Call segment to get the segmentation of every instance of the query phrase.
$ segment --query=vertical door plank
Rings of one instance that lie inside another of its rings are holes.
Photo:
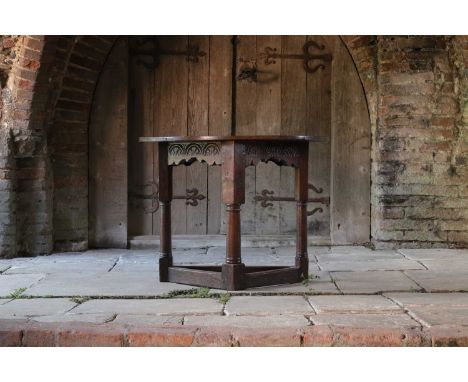
[[[267,65],[262,59],[258,59],[257,64],[258,73],[256,87],[256,127],[257,135],[279,135],[281,132],[281,74],[282,60],[278,60],[273,64]],[[256,234],[277,234],[279,230],[279,201],[273,201],[269,207],[262,207],[258,202],[256,206]],[[256,194],[260,193],[265,189],[274,191],[276,196],[279,194],[280,186],[280,167],[270,161],[269,163],[258,163],[256,170]],[[279,52],[281,51],[281,36],[257,36],[257,42],[256,46],[258,58],[264,52],[267,47],[275,49]]]
[[[189,36],[188,41],[189,45],[198,45],[201,51],[207,54],[203,57],[199,58],[199,62],[188,62],[188,94],[187,117],[187,127],[188,135],[192,136],[203,135],[208,135],[209,69],[209,36]],[[198,206],[187,205],[187,233],[194,234],[207,234],[207,199],[197,200]],[[204,163],[196,162],[187,168],[187,190],[197,189],[199,193],[206,197],[207,193],[207,184],[208,166]]]
[[[230,135],[231,131],[232,95],[232,58],[233,50],[231,40],[233,36],[210,36],[209,77],[209,112],[208,116],[209,124],[208,129],[210,135],[217,136]],[[221,226],[224,219],[224,207],[221,196],[221,166],[208,166],[208,189],[207,234],[218,234],[222,232]]]
[[[158,99],[154,100],[159,103],[157,119],[158,119],[158,130],[156,135],[163,136],[187,135],[187,102],[188,80],[188,64],[186,60],[183,56],[165,55],[161,57],[160,64],[155,70],[155,74],[160,82],[160,90]],[[172,203],[172,230],[174,234],[185,234],[187,231],[187,211],[185,200],[181,199],[175,199]],[[159,39],[161,48],[165,50],[177,50],[182,51],[187,48],[188,40],[187,36],[161,36]],[[186,170],[185,166],[176,166],[173,172],[173,191],[174,195],[185,195],[186,191]]]
[[[331,150],[330,146],[331,122],[331,83],[332,63],[325,63],[325,69],[320,69],[312,74],[307,74],[307,124],[306,133],[309,135],[318,135],[328,138],[328,142],[316,143],[311,143],[309,151],[309,183],[312,183],[315,187],[323,189],[322,195],[330,195],[330,164]],[[322,204],[318,204],[310,203],[308,209],[313,209],[319,207],[323,209],[322,213],[319,212],[312,216],[308,217],[308,228],[309,234],[316,236],[329,236],[330,232],[330,214],[329,207]],[[325,46],[323,53],[328,53],[333,54],[335,36],[308,36],[308,40],[312,40]],[[321,196],[310,189],[309,196]]]
[[[353,244],[369,242],[370,236],[370,122],[364,92],[352,59],[342,42],[338,41],[336,45],[335,56],[333,61],[332,106],[332,127],[331,200],[331,236],[332,244]]]
[[[306,132],[306,73],[302,67],[302,62],[298,60],[283,60],[281,78],[282,86],[281,134],[288,135],[304,135]],[[296,207],[294,202],[279,202],[279,209],[280,223],[279,232],[283,234],[290,234],[296,231]],[[280,188],[279,192],[280,196],[289,197],[294,196],[294,169],[287,167],[281,167],[280,172]],[[296,54],[301,51],[306,40],[306,36],[282,36],[282,54]]]
[[[240,81],[236,80],[236,117],[235,135],[257,135],[256,121],[257,123],[256,112],[257,104],[256,83],[245,80]],[[255,186],[256,171],[255,166],[248,166],[245,172],[245,203],[241,208],[241,232],[244,234],[251,234],[255,232],[256,226],[256,204],[254,199],[256,191]],[[236,77],[240,72],[241,68],[245,65],[251,66],[255,60],[257,52],[256,45],[256,36],[238,36],[237,53],[237,72]]]
[[[152,136],[157,136],[162,135],[160,123],[160,111],[162,106],[160,101],[161,97],[162,82],[161,73],[158,68],[152,69],[153,75],[153,81],[149,84],[152,88],[152,104],[151,108],[153,116],[152,121]],[[156,187],[159,187],[159,166],[158,145],[154,144],[153,147],[153,190],[156,190]],[[153,222],[152,226],[153,230],[152,234],[156,236],[160,234],[161,211],[159,207],[152,215]],[[154,201],[154,207],[158,201]]]
[[[153,181],[153,158],[155,145],[139,143],[139,136],[153,136],[153,118],[154,114],[153,107],[154,103],[153,94],[154,71],[149,70],[141,64],[137,64],[134,58],[129,63],[129,126],[128,130],[129,140],[129,172],[128,176],[129,189],[128,236],[145,235],[151,235],[153,231],[153,221],[152,212],[155,206],[152,199],[143,199],[143,195],[150,195],[155,191]]]
[[[123,38],[117,41],[102,72],[97,86],[90,119],[89,145],[90,191],[89,197],[90,221],[89,241],[91,246],[98,247],[127,248],[127,238],[128,185],[127,176],[127,109],[128,87],[128,50],[127,39]]]

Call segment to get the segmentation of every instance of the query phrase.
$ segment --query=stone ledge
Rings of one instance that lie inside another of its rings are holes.
[[[28,322],[24,320],[0,320],[0,346],[39,346],[43,347],[62,346],[72,347],[77,346],[185,346],[239,346],[243,347],[264,346],[291,346],[295,347],[304,346],[468,346],[468,327],[434,327],[429,329],[387,328],[363,328],[321,325],[307,326],[300,328],[272,328],[252,329],[235,327],[159,326],[118,324],[114,323],[102,324],[66,323],[46,323]]]

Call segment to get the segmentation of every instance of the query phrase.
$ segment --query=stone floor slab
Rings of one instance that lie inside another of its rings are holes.
[[[184,316],[162,316],[150,314],[119,314],[113,322],[122,324],[143,325],[170,326],[179,326],[183,324],[184,320]],[[212,316],[203,316],[205,318]],[[186,317],[192,317],[191,315]]]
[[[18,266],[13,266],[7,270],[4,274],[21,274],[42,273],[46,274],[61,273],[90,273],[107,272],[114,266],[115,262],[113,261],[99,261],[84,259],[77,260],[71,260],[66,262],[46,261],[35,261]]]
[[[402,312],[402,309],[396,304],[390,300],[380,295],[342,295],[340,296],[314,296],[309,298],[309,302],[317,313],[389,313]]]
[[[427,307],[415,306],[408,308],[408,313],[422,323],[423,325],[428,327],[440,325],[449,326],[468,326],[468,307],[449,307],[445,306],[441,307]]]
[[[248,292],[252,294],[273,293],[294,293],[317,294],[323,293],[328,294],[337,294],[341,293],[331,279],[329,272],[321,271],[314,269],[314,264],[309,264],[309,279],[300,283],[276,285],[252,288],[249,288],[243,291],[239,291],[239,293],[243,293]],[[237,292],[230,292],[234,294]]]
[[[251,248],[247,247],[242,249],[242,253],[241,254],[243,263],[248,266],[282,265],[286,266],[294,264],[294,255],[290,258],[276,256],[273,252],[272,248]],[[207,252],[207,258],[210,259],[211,263],[219,265],[224,263],[226,249],[223,247],[210,247]]]
[[[339,294],[341,293],[333,282],[323,282],[319,281],[317,282],[313,281],[307,285],[300,283],[290,284],[286,284],[252,288],[247,289],[243,291],[238,292],[242,294],[247,292],[253,295],[257,294],[272,293],[293,293],[316,294]],[[236,294],[236,292],[231,292],[232,294]]]
[[[2,305],[12,300],[10,299],[1,299],[0,297],[0,305]]]
[[[359,294],[373,294],[388,291],[417,291],[421,289],[416,283],[409,279],[406,275],[399,271],[371,271],[367,272],[332,272],[332,276],[339,289],[344,293]],[[420,271],[424,273],[428,271]]]
[[[247,255],[266,256],[273,256],[273,252],[271,248],[267,247],[268,248],[258,248],[246,247],[241,249],[241,255],[243,256]],[[207,255],[214,255],[224,257],[226,252],[226,248],[224,247],[210,247],[209,249],[208,247]]]
[[[341,253],[331,253],[333,252],[315,255],[320,262],[331,262],[335,261],[344,262],[365,261],[380,260],[397,260],[406,259],[403,255],[393,250],[378,250],[374,251],[353,252]]]
[[[4,272],[5,271],[11,267],[11,264],[10,263],[0,262],[0,273]]]
[[[115,315],[113,314],[72,314],[67,313],[67,314],[32,317],[31,321],[52,323],[55,322],[74,322],[97,323],[104,323],[114,321]]]
[[[468,307],[468,293],[385,293],[385,295],[399,304],[406,308],[411,307],[430,307],[434,308],[455,307]]]
[[[238,327],[247,328],[265,328],[288,327],[296,327],[298,328],[310,325],[308,319],[303,316],[298,315],[294,316],[275,315],[265,316],[234,316],[195,316],[185,317],[184,324],[186,326],[210,327],[215,326]]]
[[[466,269],[468,274],[468,257],[466,258],[459,256],[455,256],[451,259],[433,260],[429,260],[423,259],[418,261],[430,270],[437,271],[442,271],[459,272]]]
[[[300,296],[233,296],[227,303],[225,309],[225,315],[251,315],[262,316],[276,314],[280,315],[289,314],[295,315],[300,314],[313,314],[313,310],[305,299]]]
[[[369,253],[373,252],[371,249],[363,246],[357,246],[359,245],[353,246],[349,246],[343,245],[345,246],[334,246],[330,247],[330,253],[337,254],[342,254],[363,253]]]
[[[412,260],[402,259],[378,259],[380,260],[360,261],[336,261],[326,262],[319,260],[319,265],[322,270],[329,271],[380,271],[411,270],[427,270],[424,266],[417,262]]]
[[[468,291],[468,269],[464,270],[452,271],[435,271],[431,270],[423,271],[404,271],[408,276],[424,288],[427,292],[445,292]]]
[[[33,316],[51,315],[62,314],[73,308],[77,304],[66,298],[38,298],[36,299],[16,299],[0,306],[0,318],[21,318]]]
[[[410,259],[419,260],[433,260],[452,259],[455,257],[468,258],[468,249],[399,249],[398,251],[406,257]]]
[[[7,297],[12,293],[19,290],[21,288],[28,288],[35,284],[46,276],[45,274],[32,274],[10,275],[2,274],[0,277],[0,297]]]
[[[407,328],[420,327],[419,323],[406,314],[401,313],[387,314],[367,314],[363,313],[345,314],[319,314],[310,317],[311,321],[316,325],[329,325],[350,327],[369,328]]]
[[[310,257],[316,256],[320,254],[327,254],[331,253],[331,247],[329,246],[309,246],[308,249],[308,253]]]
[[[155,274],[157,274],[159,267],[159,254],[155,251],[132,251],[132,253],[124,254],[120,256],[116,264],[111,270],[111,272],[149,272]]]
[[[296,252],[296,247],[294,246],[290,246],[288,247],[282,247],[274,248],[272,249],[274,256],[278,258],[278,261],[287,261],[292,260],[292,265],[294,262],[294,260]],[[322,250],[316,250],[312,254],[310,249],[311,248],[308,249],[309,255],[309,261],[310,263],[314,263],[316,262],[316,258],[315,253],[322,253]],[[320,247],[318,248],[322,248],[324,247]]]
[[[85,302],[74,309],[70,313],[76,314],[91,313],[131,314],[175,315],[194,315],[201,314],[206,315],[211,314],[218,315],[222,314],[223,305],[216,300],[211,298],[174,298],[172,299],[96,299]]]
[[[29,261],[17,261],[13,262],[11,267],[4,274],[46,273],[44,274],[57,273],[89,273],[106,272],[114,266],[119,257],[121,250],[116,250],[115,253],[95,251],[90,251],[79,253],[74,252],[53,254],[49,256],[42,256],[33,258]]]
[[[195,287],[171,283],[162,283],[158,281],[158,275],[148,272],[108,272],[101,274],[55,274],[49,275],[36,285],[28,290],[26,294],[32,296],[110,296],[118,297],[129,296],[162,296],[171,291],[192,289]]]

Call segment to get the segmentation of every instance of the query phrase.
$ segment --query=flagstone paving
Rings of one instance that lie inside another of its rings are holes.
[[[226,315],[269,315],[273,314],[298,315],[313,314],[314,312],[309,303],[302,296],[233,296],[227,303],[225,309]]]
[[[221,315],[223,311],[223,305],[215,299],[207,298],[177,298],[173,299],[109,299],[101,300],[97,299],[84,302],[69,313],[79,314],[99,313],[132,314],[174,315]]]
[[[343,293],[356,294],[373,294],[388,291],[418,291],[423,289],[401,271],[358,271],[354,272],[350,272],[331,272],[332,277],[338,287]]]
[[[428,292],[439,292],[462,291],[468,291],[468,280],[467,276],[468,272],[468,268],[461,267],[457,270],[441,270],[433,271],[435,270],[419,271],[407,271],[404,273],[416,282]]]
[[[443,334],[447,328],[455,329],[459,339],[468,328],[468,250],[428,249],[373,250],[357,246],[338,247],[309,247],[309,279],[301,283],[253,288],[241,291],[229,292],[172,283],[161,283],[158,279],[158,255],[152,250],[94,250],[81,253],[59,253],[43,257],[0,260],[0,334],[7,322],[28,322],[43,325],[82,323],[86,325],[124,325],[172,328],[199,328],[205,339],[209,328],[231,328],[263,330],[298,329],[317,328],[315,340],[319,342],[325,338],[348,338],[338,328],[379,330],[385,328],[393,330],[415,330],[422,335],[428,330],[440,329]],[[294,263],[295,247],[262,248],[243,248],[243,258],[248,265],[290,265]],[[225,255],[224,247],[177,249],[174,253],[175,264],[221,264]],[[411,337],[405,331],[400,337],[386,334],[379,338],[406,340]],[[453,343],[447,338],[436,343]],[[311,340],[304,333],[304,344]],[[227,335],[233,342],[234,334]],[[329,333],[342,333],[337,337]]]
[[[15,299],[6,304],[0,305],[0,318],[25,318],[33,316],[39,316],[63,314],[67,312],[77,305],[76,303],[66,298],[38,298],[36,299]]]
[[[103,273],[80,273],[76,274],[68,273],[59,274],[57,273],[49,275],[40,282],[25,291],[26,296],[33,296],[37,297],[42,296],[89,296],[98,297],[103,296],[110,297],[133,296],[162,296],[173,291],[190,289],[190,287],[178,284],[168,283],[160,283],[157,278],[157,273],[143,272],[107,272]]]
[[[449,306],[452,307],[468,307],[468,293],[412,293],[405,292],[401,293],[386,293],[383,295],[394,301],[405,308],[421,306],[440,308]]]
[[[12,275],[8,275],[0,274],[0,297],[7,297],[13,293],[24,293],[21,291],[26,290],[40,281],[40,280],[45,278],[47,276],[44,274],[28,274]]]
[[[310,304],[317,313],[382,313],[403,312],[403,310],[391,300],[380,295],[343,295],[339,296],[313,296],[308,298]]]

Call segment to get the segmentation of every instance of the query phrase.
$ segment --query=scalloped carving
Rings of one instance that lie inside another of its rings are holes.
[[[170,143],[168,146],[168,157],[169,165],[177,165],[182,164],[189,165],[195,161],[205,162],[209,165],[218,165],[222,164],[221,151],[221,146],[220,142],[184,142],[180,143]]]
[[[244,151],[246,166],[258,164],[260,162],[266,162],[271,161],[280,166],[290,166],[299,167],[300,151],[298,147],[289,143],[260,142],[258,143],[246,143],[244,147]]]

